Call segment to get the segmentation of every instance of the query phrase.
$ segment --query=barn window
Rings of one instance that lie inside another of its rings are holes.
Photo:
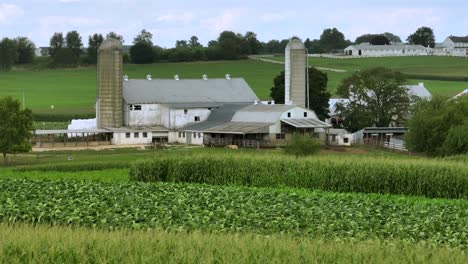
[[[184,133],[182,134],[184,139],[186,136],[185,132],[182,132]]]
[[[183,137],[182,136],[182,132],[179,132],[178,135],[179,138]]]
[[[147,132],[143,132],[143,138],[147,138],[148,137]]]
[[[195,121],[195,122],[199,122],[200,120],[200,116],[196,116],[194,117]]]
[[[126,133],[126,138],[130,138],[131,137],[131,133]]]
[[[305,112],[304,113],[304,117],[307,117],[307,114],[309,113]]]
[[[135,133],[134,134],[134,138],[139,138],[139,133],[137,132]]]
[[[188,114],[188,109],[184,109],[184,114]]]
[[[349,139],[348,138],[344,138],[343,140],[346,145],[349,141]]]
[[[288,119],[289,118],[291,117],[291,113],[289,111],[287,114]]]
[[[129,110],[132,111],[133,109],[133,105],[129,105]]]
[[[276,139],[285,139],[285,134],[283,133],[278,133],[280,134],[276,134]]]
[[[134,110],[137,111],[141,111],[142,110],[142,106],[140,105],[134,105]]]

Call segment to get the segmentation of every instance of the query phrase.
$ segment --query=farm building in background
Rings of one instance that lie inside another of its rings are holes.
[[[344,49],[344,55],[351,57],[381,57],[404,56],[447,56],[468,57],[468,36],[464,37],[449,36],[443,43],[437,43],[434,48],[429,47],[425,47],[421,45],[410,45],[402,43],[393,43],[389,45],[373,45],[369,43],[363,43],[356,45],[352,45]]]
[[[315,112],[306,108],[306,61],[307,55],[304,46],[300,40],[292,39],[285,52],[291,54],[288,65],[290,73],[287,95],[287,104],[278,105],[273,101],[260,101],[243,78],[233,78],[228,74],[222,78],[210,78],[204,74],[201,79],[183,79],[176,74],[173,79],[158,79],[148,75],[142,79],[132,79],[122,74],[122,46],[119,41],[108,39],[100,46],[98,60],[98,94],[96,104],[96,128],[91,128],[63,131],[36,131],[36,135],[41,135],[37,141],[44,146],[49,145],[47,140],[59,134],[63,136],[58,144],[73,144],[77,141],[87,142],[89,136],[110,144],[124,145],[160,143],[174,143],[217,146],[234,145],[244,147],[281,146],[296,132],[318,136],[326,141],[326,131],[330,125],[318,119]],[[67,135],[78,135],[78,139]]]

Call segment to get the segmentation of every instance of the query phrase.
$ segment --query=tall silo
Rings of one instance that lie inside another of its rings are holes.
[[[289,41],[289,42],[285,50],[285,104],[294,104],[303,107],[308,107],[307,99],[307,54],[306,49],[304,45],[300,39],[294,38]]]
[[[98,61],[97,78],[98,83],[96,115],[98,128],[118,128],[123,126],[123,55],[122,57],[123,51],[121,42],[117,40],[109,38],[104,41],[99,48],[98,53]]]

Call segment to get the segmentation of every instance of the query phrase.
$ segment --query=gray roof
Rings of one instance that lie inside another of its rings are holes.
[[[327,128],[332,126],[329,124],[319,120],[320,119],[309,119],[311,118],[305,119],[282,119],[281,121],[297,128]]]
[[[204,130],[205,133],[215,133],[242,134],[246,134],[265,133],[269,133],[269,126],[273,124],[271,123],[246,122],[229,122],[221,125]]]
[[[425,49],[427,48],[421,45],[409,45],[401,44],[381,45],[373,45],[366,43],[362,43],[358,45],[352,45],[345,49],[355,48],[353,49],[360,50],[401,50],[403,49],[407,50],[416,49]]]
[[[201,103],[253,103],[258,98],[243,78],[224,79],[207,79],[209,80],[198,79],[174,80],[174,79],[132,80],[124,81],[123,88],[123,92],[124,100],[130,104],[147,104],[151,103],[168,104]]]
[[[448,37],[455,43],[468,43],[468,36],[462,37],[452,36]]]
[[[254,105],[252,104],[241,109],[233,116],[232,121],[237,122],[268,122],[273,123],[277,122],[280,118],[281,114],[297,106],[295,105],[270,105],[258,104]]]
[[[111,128],[105,128],[108,130],[115,133],[122,133],[141,132],[167,132],[170,130],[162,126],[155,126],[153,127],[131,127]]]
[[[419,97],[422,98],[432,98],[432,96],[430,92],[426,89],[422,83],[418,85],[405,85],[406,88],[408,88],[408,92],[410,95],[414,95]]]
[[[230,122],[235,114],[238,110],[247,106],[247,104],[226,104],[221,107],[213,109],[207,120],[203,122],[190,125],[184,128],[184,130],[189,131],[203,131],[210,128],[214,127]]]

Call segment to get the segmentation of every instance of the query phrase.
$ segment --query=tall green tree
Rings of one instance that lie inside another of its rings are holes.
[[[353,132],[370,126],[387,127],[393,124],[398,126],[403,125],[409,116],[412,102],[414,98],[408,94],[408,90],[403,85],[405,80],[402,74],[385,68],[374,68],[363,71],[354,73],[351,77],[344,79],[342,83],[337,90],[337,94],[343,98],[349,98],[349,103],[338,105],[337,110],[344,120],[343,124],[346,129]]]
[[[315,68],[309,68],[309,103],[310,109],[314,111],[321,120],[328,118],[329,106],[329,101],[331,94],[327,91],[327,87],[328,79],[327,74],[320,71]],[[273,86],[270,91],[270,96],[276,103],[283,104],[285,103],[285,74],[283,70],[281,73],[274,78],[273,82]]]
[[[15,39],[16,47],[18,57],[17,58],[16,63],[20,64],[24,64],[33,62],[35,57],[35,53],[36,47],[34,43],[26,37],[19,37]]]
[[[62,33],[58,32],[57,32],[51,37],[49,45],[49,55],[53,58],[54,58],[57,52],[61,49],[65,47],[65,40]]]
[[[154,52],[153,48],[150,43],[145,42],[141,41],[143,42],[138,42],[131,46],[130,51],[130,58],[132,63],[139,64],[145,64],[152,63],[154,60]]]
[[[412,151],[425,153],[429,155],[445,155],[468,154],[468,97],[465,96],[458,99],[447,100],[447,98],[435,97],[430,101],[421,101],[416,104],[415,112],[408,125],[409,131],[406,137],[406,145]]]
[[[152,46],[153,46],[153,42],[152,40],[153,36],[151,32],[147,31],[144,28],[134,39],[134,44],[142,42],[147,43]]]
[[[68,32],[65,38],[66,42],[66,47],[72,51],[75,59],[78,62],[80,56],[82,52],[83,45],[81,36],[80,35],[77,31],[70,31],[72,32]]]
[[[6,98],[0,99],[0,151],[3,155],[4,165],[7,165],[7,154],[25,152],[29,151],[31,147],[29,140],[32,136],[31,132],[33,129],[33,125],[32,112],[28,109],[23,109],[22,111],[19,101],[7,96]]]
[[[199,41],[198,37],[194,36],[192,36],[189,41],[188,44],[190,48],[195,48],[202,47],[202,46],[199,42]]]
[[[88,62],[92,64],[96,64],[97,63],[97,59],[98,51],[100,46],[104,40],[103,36],[100,34],[95,34],[91,36],[89,36],[88,41],[88,45],[87,52]]]
[[[434,48],[435,46],[435,38],[433,29],[428,27],[419,27],[416,32],[408,36],[407,40],[410,44],[417,45],[421,45],[425,47],[429,47]]]
[[[402,43],[402,41],[400,37],[394,34],[389,32],[386,32],[381,35],[383,35],[392,43]]]
[[[349,44],[346,40],[344,34],[339,31],[338,29],[334,28],[330,28],[324,30],[320,38],[320,44],[323,50],[328,53],[333,51],[334,50],[340,50],[346,48]]]
[[[118,40],[123,44],[124,43],[124,39],[123,36],[118,34],[114,32],[111,32],[107,34],[106,37],[106,38],[110,38]]]
[[[17,52],[15,42],[14,40],[7,38],[3,38],[0,43],[0,70],[3,71],[10,71],[13,66],[17,58]]]
[[[261,46],[261,42],[257,39],[257,35],[253,32],[249,31],[243,36],[242,37],[242,45],[241,49],[242,54],[252,55],[253,54],[258,54],[260,50]]]
[[[241,44],[242,40],[241,39],[238,35],[231,31],[223,31],[219,36],[218,41],[218,45],[222,52],[223,56],[224,59],[231,60],[239,59],[241,54]]]
[[[382,35],[378,35],[374,37],[373,37],[370,42],[371,45],[389,45],[390,43],[390,42],[386,36]]]

